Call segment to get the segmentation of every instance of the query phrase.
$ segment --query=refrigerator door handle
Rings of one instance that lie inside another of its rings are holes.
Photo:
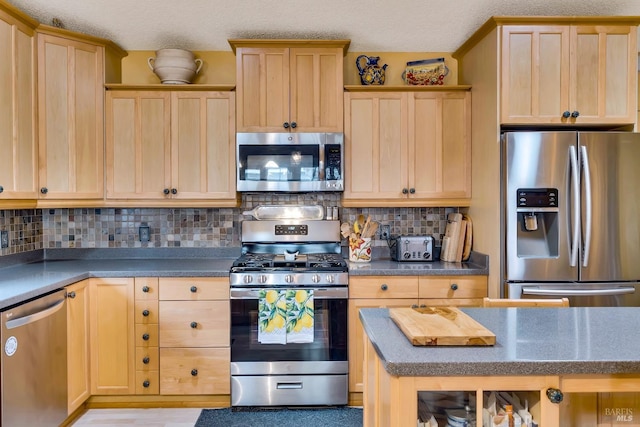
[[[572,206],[571,211],[573,216],[572,220],[573,224],[572,241],[570,249],[570,267],[577,267],[580,241],[580,215],[579,204],[580,190],[578,160],[576,148],[573,144],[570,149],[571,182]]]
[[[615,295],[632,294],[636,291],[634,287],[617,287],[609,288],[587,289],[556,289],[558,288],[548,289],[535,287],[529,288],[524,286],[522,289],[522,295],[549,296],[566,296],[564,297],[573,296],[604,296]]]
[[[590,249],[592,233],[592,203],[591,180],[588,155],[586,146],[581,146],[582,168],[583,168],[585,195],[585,236],[583,258],[583,267],[588,267]]]

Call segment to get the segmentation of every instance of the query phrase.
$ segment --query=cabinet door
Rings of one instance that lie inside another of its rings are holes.
[[[637,59],[636,38],[637,28],[626,26],[611,26],[581,25],[571,27],[572,40],[570,110],[579,114],[575,119],[575,123],[608,123],[615,124],[634,123],[636,118]]]
[[[289,122],[297,124],[291,131],[304,132],[343,132],[343,50],[339,48],[291,48],[290,53],[290,111]]]
[[[172,187],[177,191],[173,198],[186,199],[227,199],[235,202],[236,197],[235,164],[235,96],[233,92],[189,92],[172,92],[171,115]]]
[[[407,93],[399,92],[356,92],[345,94],[345,189],[343,197],[346,202],[350,199],[379,200],[386,200],[388,204],[406,199],[403,189],[408,192],[407,163],[408,150],[407,145]]]
[[[284,132],[283,124],[289,121],[289,74],[289,48],[238,48],[236,52],[236,71],[237,114],[236,118],[237,132]]]
[[[408,157],[409,197],[420,199],[469,199],[471,194],[471,92],[420,92],[409,95],[409,122],[408,126],[409,132]]]
[[[401,299],[350,299],[348,308],[349,364],[349,393],[363,392],[363,373],[364,351],[364,332],[359,317],[359,310],[363,308],[402,307],[410,307],[418,303],[418,300],[414,298],[403,298]]]
[[[67,292],[67,338],[68,354],[67,359],[68,381],[68,414],[73,413],[90,395],[89,373],[90,369],[89,350],[89,309],[90,303],[89,280],[85,280],[65,288]]]
[[[103,170],[104,152],[104,126],[103,122],[104,104],[104,47],[50,35],[38,34],[39,171],[41,199],[104,199],[104,175]]]
[[[36,79],[34,30],[0,10],[0,154],[0,199],[37,199],[37,152],[35,126],[35,87]]]
[[[537,26],[503,26],[502,31],[502,53],[501,122],[506,124],[547,123],[564,123],[569,119],[563,117],[563,113],[569,109],[570,51],[570,26]]]
[[[90,296],[91,363],[91,394],[104,395],[112,395],[131,394],[135,393],[135,355],[134,300],[134,278],[95,278],[91,279]]]
[[[165,199],[171,187],[170,160],[170,93],[149,91],[107,91],[106,100],[106,129],[107,199]]]

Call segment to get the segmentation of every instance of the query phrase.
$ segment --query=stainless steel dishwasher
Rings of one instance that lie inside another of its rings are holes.
[[[1,427],[26,426],[58,426],[67,418],[67,329],[66,294],[64,290],[59,290],[2,311],[1,328],[1,336],[3,347],[1,362]]]

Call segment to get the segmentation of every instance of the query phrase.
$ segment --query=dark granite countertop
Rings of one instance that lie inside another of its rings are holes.
[[[495,334],[497,343],[493,346],[413,346],[389,316],[388,309],[360,309],[360,316],[365,332],[371,341],[387,372],[396,376],[465,376],[488,375],[547,375],[640,373],[640,307],[576,307],[572,308],[467,308],[461,309]]]
[[[145,249],[54,249],[0,258],[0,309],[8,307],[90,277],[221,277],[228,276],[231,265],[240,254],[240,248],[147,248]],[[378,259],[366,264],[349,263],[349,274],[355,276],[378,275],[488,275],[488,256],[473,253],[469,263],[426,262],[422,263],[400,263],[386,259]]]

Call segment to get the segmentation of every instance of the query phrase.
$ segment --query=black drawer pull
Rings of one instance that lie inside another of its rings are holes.
[[[191,375],[195,377],[196,376],[198,375],[198,370],[196,369],[192,369],[191,371]]]
[[[145,317],[148,317],[150,313],[149,310],[146,309],[142,311],[142,315]]]
[[[386,284],[382,284],[381,286],[381,290],[384,291],[386,291],[388,289],[388,285]]]
[[[143,364],[149,364],[150,360],[151,359],[147,356],[142,359]]]
[[[451,284],[450,289],[454,291],[458,289],[458,285],[454,283],[455,284]]]
[[[147,380],[146,379],[143,383],[143,387],[148,388],[150,386],[150,382]]]
[[[143,286],[142,289],[143,292],[148,293],[150,289],[148,286]]]
[[[148,333],[144,333],[142,336],[142,339],[146,341],[148,341],[150,337]]]
[[[72,298],[72,299],[76,297],[76,295],[75,291],[72,291],[67,294],[68,298]]]
[[[195,286],[191,286],[190,291],[193,293],[197,292],[197,287]]]
[[[196,329],[198,327],[198,323],[194,321],[190,323],[190,327],[194,329]]]

